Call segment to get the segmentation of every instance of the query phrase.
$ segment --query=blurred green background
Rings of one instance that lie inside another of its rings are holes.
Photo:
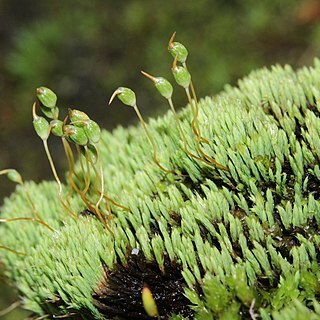
[[[35,89],[42,84],[51,88],[58,94],[58,105],[66,108],[70,107],[84,110],[104,127],[110,130],[119,124],[126,125],[137,120],[132,110],[114,102],[113,108],[107,108],[107,101],[114,90],[120,85],[132,87],[136,91],[139,106],[145,117],[159,115],[167,111],[167,105],[156,93],[150,83],[139,74],[141,69],[157,76],[161,75],[171,79],[170,66],[172,59],[166,49],[168,40],[173,32],[177,31],[177,41],[183,42],[189,49],[188,65],[200,97],[217,93],[228,83],[235,84],[237,79],[247,74],[253,69],[277,63],[289,63],[295,67],[312,64],[312,59],[320,54],[320,2],[316,0],[270,0],[266,1],[246,0],[148,1],[74,0],[62,1],[0,0],[0,168],[14,167],[20,171],[26,180],[51,179],[51,173],[39,139],[34,133],[31,122],[31,107],[35,97]],[[59,172],[65,171],[66,165],[59,142],[52,139],[51,143]],[[8,287],[2,286],[0,290],[0,309],[4,308],[17,299]],[[0,181],[0,199],[11,193],[15,186],[2,177]],[[182,90],[176,88],[174,98],[180,108],[186,103]],[[24,319],[27,315],[18,310],[9,314],[1,319]]]

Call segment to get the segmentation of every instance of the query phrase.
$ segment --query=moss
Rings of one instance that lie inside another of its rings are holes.
[[[320,63],[317,59],[314,67],[293,71],[289,66],[258,70],[238,82],[238,87],[227,87],[218,96],[201,99],[198,120],[202,135],[210,143],[202,144],[202,151],[229,169],[221,170],[189,156],[185,153],[178,128],[171,112],[158,119],[150,120],[148,128],[158,147],[158,161],[175,172],[167,174],[153,162],[150,145],[140,126],[124,129],[120,127],[112,133],[104,131],[98,148],[103,160],[103,171],[107,196],[130,210],[111,204],[112,217],[106,229],[75,192],[68,196],[70,208],[79,214],[77,219],[72,218],[59,203],[56,183],[46,181],[36,186],[32,181],[26,184],[37,210],[45,222],[53,228],[54,233],[40,224],[24,221],[3,224],[0,229],[0,238],[4,246],[26,254],[20,255],[4,250],[0,251],[1,260],[6,267],[6,275],[19,290],[23,299],[24,307],[38,315],[72,315],[84,319],[123,319],[146,318],[140,298],[142,286],[146,283],[151,289],[158,307],[161,319],[183,319],[187,318],[204,319],[249,319],[257,316],[263,319],[319,319],[319,237],[320,205],[318,196],[320,143],[319,135]],[[6,200],[1,212],[1,218],[31,217],[33,212],[20,185],[12,196]],[[191,107],[187,106],[179,115],[189,149],[197,154],[196,140],[190,124],[192,119]],[[81,165],[77,164],[76,170],[78,177],[77,186],[83,186]],[[139,259],[127,253],[136,248],[140,251]],[[103,201],[100,209],[107,213],[107,202]],[[88,195],[96,200],[94,192],[90,189]],[[175,296],[179,304],[174,307]]]

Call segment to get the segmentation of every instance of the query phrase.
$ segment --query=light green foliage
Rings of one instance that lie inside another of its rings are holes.
[[[26,221],[6,223],[0,229],[0,238],[4,246],[27,253],[24,257],[4,250],[0,251],[0,256],[6,267],[6,274],[21,292],[25,308],[42,315],[50,311],[54,314],[65,314],[72,310],[90,312],[82,314],[83,319],[102,318],[91,297],[105,277],[102,265],[112,271],[117,261],[126,264],[128,248],[139,248],[148,261],[157,261],[160,274],[164,267],[164,257],[180,266],[185,286],[184,291],[196,319],[225,319],[250,318],[250,311],[264,319],[320,319],[320,307],[316,300],[320,290],[318,281],[320,274],[318,261],[320,240],[317,230],[320,222],[319,164],[320,92],[320,62],[316,59],[315,66],[294,72],[289,66],[258,70],[239,82],[237,87],[226,87],[224,92],[214,97],[207,97],[200,101],[198,121],[202,136],[210,143],[201,145],[203,151],[230,170],[221,170],[188,156],[182,148],[181,136],[171,111],[161,118],[150,120],[148,128],[156,144],[160,163],[174,169],[174,173],[166,173],[153,162],[151,150],[141,127],[125,129],[119,127],[112,133],[102,131],[101,140],[96,146],[102,157],[106,195],[131,210],[125,210],[111,203],[113,216],[108,223],[111,233],[93,216],[73,218],[65,212],[57,197],[55,184],[48,182],[37,185],[31,182],[27,184],[29,192],[43,220],[55,229],[54,233],[40,224]],[[9,218],[33,215],[19,185],[16,192],[6,200],[0,217]],[[190,105],[179,114],[189,149],[197,153],[195,136],[190,125],[193,118]],[[73,212],[80,212],[86,208],[79,196],[72,192],[69,202]],[[79,178],[77,182],[81,186],[81,164],[75,170]],[[55,299],[59,300],[61,307],[54,306]],[[106,202],[100,208],[106,213]],[[95,200],[96,196],[91,190],[90,196]],[[178,314],[171,319],[183,319]],[[154,297],[158,294],[152,290]]]

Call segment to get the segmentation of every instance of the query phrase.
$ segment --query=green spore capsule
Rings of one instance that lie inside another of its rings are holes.
[[[188,52],[186,48],[182,44],[178,42],[174,42],[173,44],[172,42],[172,46],[173,47],[169,48],[169,51],[173,57],[178,56],[177,61],[184,63],[187,59]]]
[[[9,180],[15,183],[19,184],[23,184],[23,182],[22,178],[20,174],[17,170],[13,169],[8,169],[0,171],[0,175],[6,175]]]
[[[181,66],[175,66],[172,68],[172,72],[176,82],[179,85],[186,89],[187,88],[188,88],[191,82],[191,76],[187,69]]]
[[[7,178],[11,181],[19,184],[22,184],[23,182],[21,175],[14,169],[9,169],[7,174]]]
[[[168,44],[168,49],[172,56],[175,58],[177,57],[177,61],[183,63],[185,63],[187,59],[188,53],[188,51],[184,45],[178,42],[175,42],[173,41],[176,34],[176,32],[174,32]]]
[[[73,125],[65,125],[64,128],[64,135],[68,137],[71,141],[78,145],[83,146],[87,145],[88,143],[88,138],[83,128],[78,127]]]
[[[43,140],[47,140],[49,136],[50,132],[50,127],[49,122],[44,118],[39,116],[33,120],[33,125],[35,130],[39,137]]]
[[[151,80],[152,80],[156,88],[161,95],[166,99],[171,99],[173,92],[173,88],[170,82],[164,78],[162,77],[154,77],[147,73],[143,71],[141,71],[142,74]]]
[[[71,122],[76,126],[77,126],[81,127],[85,125],[84,121],[90,120],[89,116],[85,113],[79,110],[75,109],[69,109],[69,117]]]
[[[169,81],[162,77],[158,77],[156,82],[155,85],[155,86],[159,92],[164,98],[169,99],[172,97],[173,92],[173,88]]]
[[[136,105],[136,96],[134,92],[129,88],[123,87],[119,87],[119,88],[115,90],[111,97],[109,101],[109,106],[114,99],[116,95],[117,96],[121,102],[128,106],[133,107]]]
[[[99,126],[95,121],[89,120],[85,122],[84,131],[88,138],[90,143],[98,143],[101,137],[101,130]]]
[[[54,108],[56,106],[57,98],[56,94],[50,89],[46,87],[41,87],[37,88],[37,97],[43,106],[52,109],[50,108]]]
[[[50,123],[51,131],[55,136],[62,137],[63,135],[63,122],[60,120],[52,120]]]
[[[47,140],[50,134],[50,125],[48,121],[44,118],[37,115],[35,109],[35,104],[34,102],[33,109],[33,125],[36,132],[39,137],[43,140]]]

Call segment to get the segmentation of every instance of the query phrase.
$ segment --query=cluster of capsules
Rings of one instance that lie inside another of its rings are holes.
[[[69,113],[63,120],[59,120],[59,109],[57,105],[57,96],[51,89],[40,86],[37,90],[38,106],[44,116],[38,115],[36,111],[37,103],[33,104],[32,112],[34,129],[42,141],[54,177],[58,186],[58,196],[61,203],[68,213],[76,219],[78,214],[73,212],[68,200],[68,195],[64,200],[63,193],[63,187],[52,158],[48,144],[48,140],[51,134],[61,138],[68,163],[68,179],[70,187],[79,195],[88,209],[97,216],[106,228],[110,230],[107,223],[111,216],[110,203],[126,210],[130,210],[106,196],[102,164],[97,145],[101,136],[101,130],[98,124],[85,113],[75,109],[69,109]],[[203,151],[202,144],[209,144],[206,138],[202,136],[198,120],[199,106],[191,75],[187,67],[188,50],[184,45],[174,40],[176,33],[173,34],[168,43],[168,49],[173,58],[171,70],[176,83],[184,89],[192,112],[191,126],[196,150],[190,150],[186,137],[172,100],[173,92],[173,87],[167,79],[153,76],[144,71],[140,71],[145,77],[151,80],[157,90],[167,101],[172,112],[183,143],[183,149],[189,157],[221,170],[228,170],[228,168],[220,164],[213,158]],[[110,97],[109,106],[116,96],[125,105],[133,108],[138,116],[147,138],[153,149],[153,160],[158,167],[166,173],[178,173],[173,169],[164,167],[157,158],[157,146],[138,108],[134,91],[126,87],[118,87]],[[40,223],[51,229],[41,218],[35,207],[28,193],[27,188],[24,189],[28,200],[35,214],[35,218],[0,219],[0,223],[19,220],[28,220]],[[12,181],[24,186],[23,177],[14,169],[0,170],[0,175],[6,175]],[[79,177],[75,169],[74,149],[78,154],[83,176]],[[81,190],[75,180],[84,182],[84,186]],[[103,203],[107,207],[107,213],[99,208]],[[75,149],[69,145],[74,143]],[[90,177],[95,174],[95,180]],[[90,189],[90,196],[87,195]]]
[[[79,195],[89,211],[96,215],[106,228],[110,231],[107,222],[112,215],[110,203],[124,210],[131,210],[106,196],[102,164],[97,145],[101,136],[101,130],[98,124],[85,113],[75,109],[69,109],[68,115],[63,120],[59,120],[59,109],[57,105],[57,96],[52,90],[46,87],[41,87],[37,89],[38,106],[44,116],[38,115],[36,111],[37,105],[35,101],[32,109],[33,125],[37,134],[41,139],[54,177],[58,186],[58,196],[61,203],[66,210],[72,217],[77,218],[77,214],[72,210],[67,197],[63,199],[63,187],[52,158],[48,144],[48,140],[51,134],[61,138],[68,163],[68,179],[70,187]],[[192,114],[191,126],[196,150],[190,150],[185,133],[181,124],[172,100],[173,92],[173,86],[166,78],[153,76],[144,71],[140,71],[145,77],[151,80],[157,90],[167,101],[172,112],[182,140],[184,152],[190,157],[221,170],[228,170],[228,168],[220,164],[213,158],[202,150],[202,144],[209,144],[206,138],[202,136],[198,120],[199,108],[198,100],[187,64],[188,50],[184,45],[174,40],[176,33],[173,34],[168,43],[168,50],[173,58],[171,70],[176,83],[184,89]],[[109,106],[116,96],[125,105],[134,109],[140,121],[147,138],[152,147],[154,163],[164,172],[178,174],[176,170],[164,167],[158,159],[156,144],[138,108],[134,91],[126,87],[118,87],[110,97]],[[43,225],[52,230],[54,230],[42,220],[24,185],[21,175],[14,169],[0,170],[0,175],[6,175],[10,180],[23,186],[28,201],[34,212],[34,218],[27,217],[8,219],[0,219],[0,222],[21,221],[32,221]],[[83,176],[81,178],[74,169],[75,165],[74,149],[69,145],[73,143],[78,154]],[[84,188],[80,189],[75,180],[84,182]],[[101,204],[105,204],[106,210],[100,210]],[[90,178],[92,174],[96,175],[95,179]],[[90,196],[87,195],[90,189]]]
[[[199,123],[198,124],[199,106],[197,96],[192,81],[190,72],[188,70],[186,62],[188,55],[188,50],[183,44],[174,41],[176,33],[174,32],[168,43],[168,50],[174,59],[171,70],[175,80],[178,85],[184,88],[188,101],[190,105],[193,117],[191,124],[192,130],[195,136],[195,143],[197,154],[190,150],[187,145],[187,140],[172,100],[173,91],[173,87],[169,81],[162,77],[156,77],[151,75],[144,71],[140,71],[145,77],[151,80],[158,91],[167,101],[173,114],[183,142],[183,148],[187,155],[196,160],[201,161],[209,165],[222,170],[228,170],[228,168],[220,164],[213,158],[207,154],[202,150],[201,145],[203,143],[209,144],[209,141],[201,135]],[[130,88],[120,87],[115,90],[110,99],[109,104],[110,105],[114,98],[118,97],[121,102],[134,109],[143,127],[147,137],[153,149],[153,160],[164,172],[173,173],[176,171],[165,168],[160,163],[157,157],[156,145],[152,137],[149,133],[146,124],[141,115],[137,106],[135,93]]]
[[[33,125],[36,132],[42,141],[52,172],[58,186],[58,197],[63,207],[73,218],[79,217],[72,209],[68,198],[73,190],[78,194],[89,211],[97,216],[103,225],[110,231],[107,222],[111,215],[110,203],[120,207],[125,210],[130,210],[108,197],[105,193],[105,186],[102,162],[97,145],[101,137],[101,130],[98,124],[94,121],[84,112],[74,109],[69,109],[68,115],[62,120],[59,119],[59,109],[57,106],[57,96],[51,89],[44,87],[37,88],[37,96],[39,103],[39,107],[44,116],[38,115],[36,111],[37,103],[35,102],[32,107]],[[48,140],[51,134],[61,139],[68,163],[68,178],[70,189],[65,198],[62,184],[56,169],[49,147]],[[34,217],[25,217],[9,219],[0,219],[0,222],[27,221],[31,221],[39,223],[53,231],[55,230],[47,224],[41,217],[34,204],[25,185],[21,175],[14,169],[6,169],[0,171],[0,175],[7,175],[8,179],[22,186],[27,199],[34,213]],[[74,149],[76,150],[81,167],[81,176],[75,171],[75,164]],[[107,209],[107,213],[99,208],[104,203]],[[84,188],[79,187],[79,181],[83,181]],[[1,248],[13,251],[8,248],[2,246]],[[92,174],[96,176],[92,180]],[[75,146],[73,149],[71,143]]]
[[[43,142],[45,151],[51,167],[54,176],[59,186],[59,198],[62,204],[74,218],[78,216],[70,209],[70,207],[62,198],[62,186],[56,170],[49,150],[47,141],[51,133],[56,136],[62,138],[63,147],[68,161],[69,171],[69,176],[68,178],[70,186],[81,198],[88,210],[95,214],[105,227],[110,230],[106,222],[111,216],[110,202],[126,210],[130,210],[108,197],[105,193],[105,187],[103,169],[101,159],[97,145],[101,137],[101,130],[98,124],[94,121],[84,112],[74,109],[69,109],[69,114],[63,121],[58,119],[59,110],[56,105],[57,97],[53,91],[44,87],[37,88],[37,96],[40,103],[41,111],[50,119],[50,123],[47,119],[36,114],[36,102],[33,106],[33,124],[36,132]],[[74,169],[75,163],[73,152],[70,143],[74,144],[79,157],[84,183],[84,187],[81,191],[74,180],[74,175],[77,181],[82,180]],[[104,200],[106,204],[108,214],[100,210],[100,206]],[[92,191],[96,198],[96,202],[92,203]],[[92,171],[95,176],[92,183],[91,175]],[[89,190],[91,190],[90,197],[86,197]]]
[[[111,215],[110,203],[126,210],[130,210],[106,196],[104,177],[101,159],[97,145],[101,137],[101,130],[98,124],[85,113],[75,109],[69,109],[68,115],[63,120],[59,120],[59,109],[57,105],[57,96],[51,89],[40,86],[37,90],[38,106],[44,116],[38,115],[36,111],[37,103],[33,104],[32,112],[34,129],[41,139],[54,177],[58,186],[58,196],[62,205],[72,217],[77,218],[77,214],[72,211],[68,198],[72,190],[78,194],[90,212],[96,215],[103,225],[111,232],[107,222]],[[172,112],[183,143],[183,149],[189,157],[221,170],[228,170],[228,168],[220,164],[213,158],[204,152],[202,144],[210,144],[202,135],[198,120],[199,106],[196,94],[186,62],[188,55],[188,51],[184,45],[174,40],[175,32],[168,42],[168,49],[173,58],[171,70],[176,83],[184,89],[192,112],[191,126],[196,150],[190,150],[186,137],[172,100],[173,87],[167,79],[153,76],[144,71],[140,71],[145,77],[152,81],[157,90],[167,101]],[[134,91],[126,87],[120,87],[115,90],[110,99],[109,106],[116,96],[124,105],[134,108],[153,151],[153,161],[163,172],[177,174],[176,170],[164,167],[157,158],[157,147],[138,108]],[[70,189],[66,196],[63,192],[63,186],[59,177],[48,146],[48,140],[51,134],[61,138],[69,169],[68,178]],[[0,219],[0,222],[25,221],[32,221],[41,224],[51,230],[56,231],[43,220],[31,198],[20,174],[14,169],[0,170],[0,175],[7,175],[8,179],[22,186],[27,199],[34,213],[34,217],[25,217],[9,219]],[[146,286],[142,291],[142,301],[147,314],[152,317],[159,316],[151,291]],[[75,170],[75,164],[74,149],[77,153],[81,167],[82,177]],[[1,245],[0,248],[19,254],[24,254]],[[107,213],[101,209],[102,203],[107,207]],[[76,181],[84,181],[80,188]],[[75,144],[73,149],[70,144]],[[95,179],[91,178],[94,173]]]

